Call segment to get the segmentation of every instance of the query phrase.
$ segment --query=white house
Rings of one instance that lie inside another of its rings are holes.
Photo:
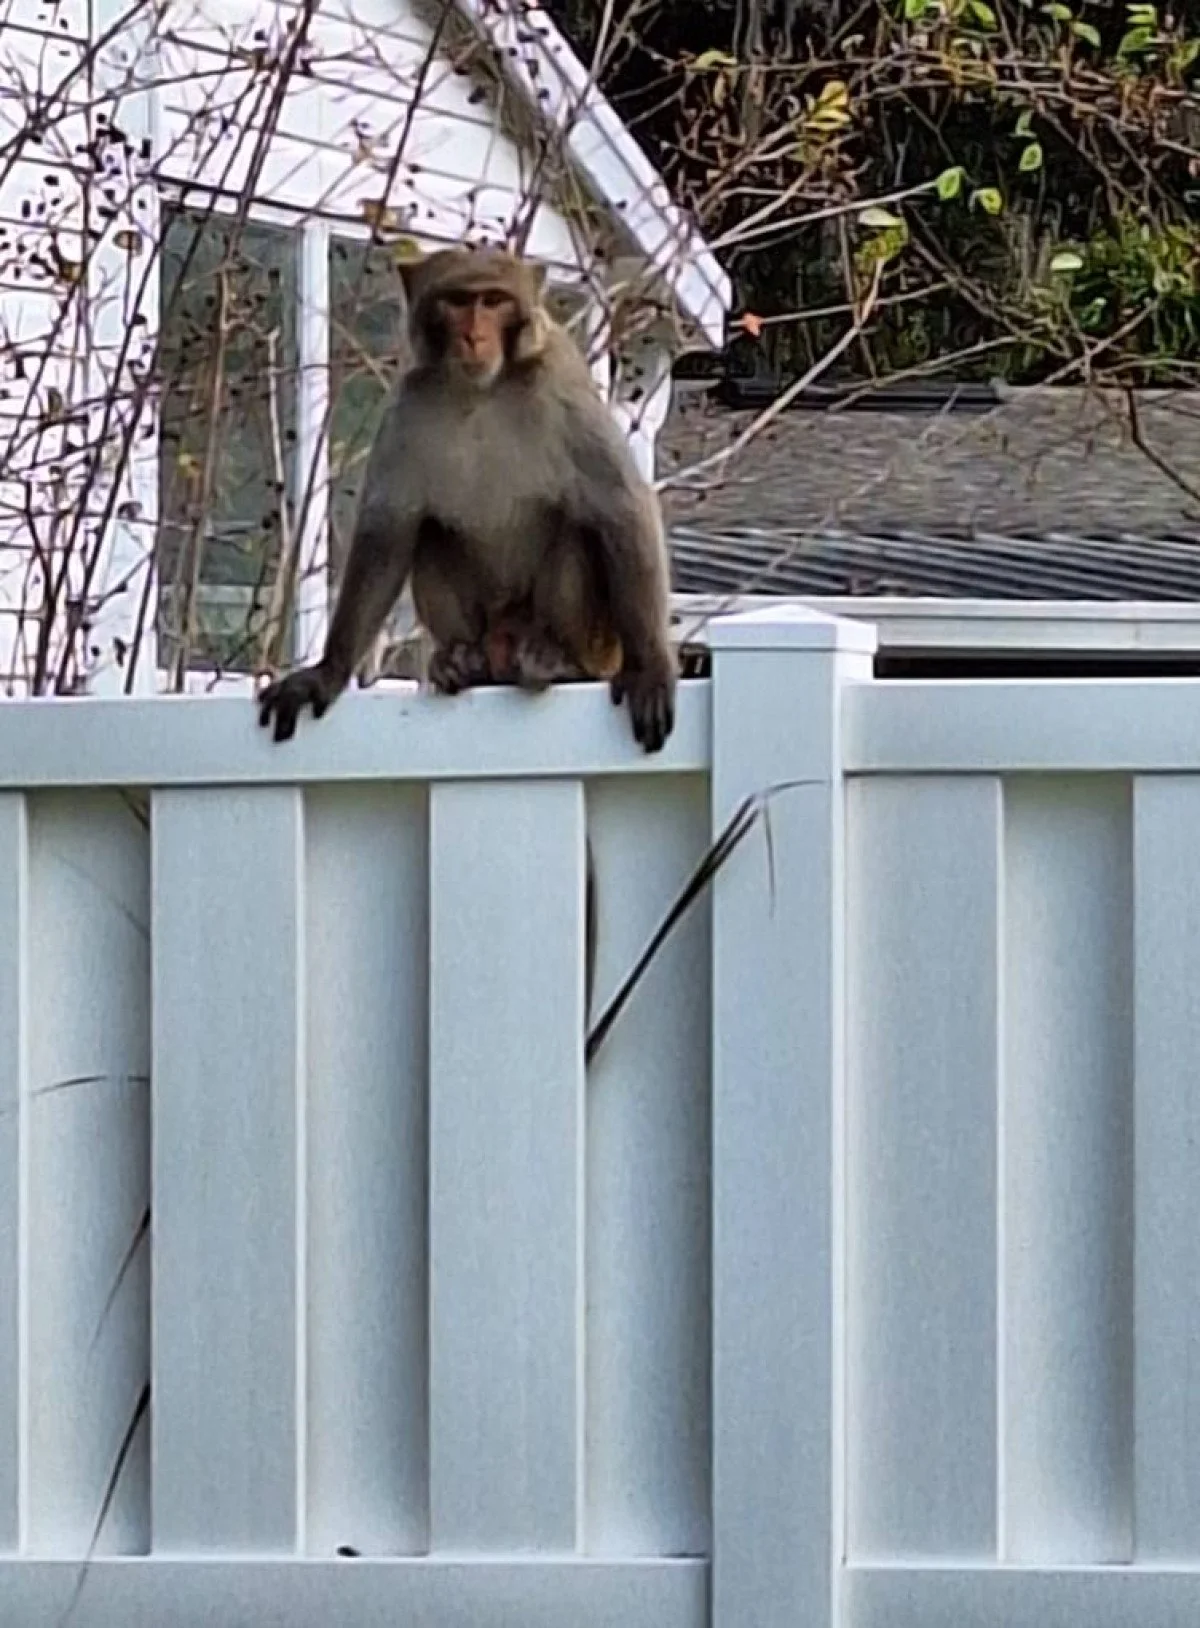
[[[389,375],[398,324],[392,248],[398,233],[422,243],[507,238],[549,266],[551,290],[580,324],[601,377],[647,468],[667,405],[671,354],[721,343],[730,284],[626,129],[539,7],[480,0],[186,0],[150,7],[137,0],[17,0],[0,34],[0,661],[9,691],[147,691],[170,681],[169,606],[191,600],[216,649],[222,605],[238,628],[269,589],[265,561],[295,560],[294,655],[319,640],[329,598],[328,548]],[[186,687],[212,682],[204,654],[189,657]]]

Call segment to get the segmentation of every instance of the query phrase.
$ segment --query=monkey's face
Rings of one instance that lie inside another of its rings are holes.
[[[445,337],[445,356],[454,367],[480,388],[485,388],[495,382],[504,368],[511,336],[516,334],[522,323],[522,312],[516,299],[506,289],[497,288],[463,288],[446,290],[438,298],[439,322]]]

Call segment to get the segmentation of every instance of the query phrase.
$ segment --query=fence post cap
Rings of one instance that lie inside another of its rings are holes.
[[[830,615],[802,604],[782,603],[777,606],[763,606],[713,618],[706,628],[706,641],[712,650],[740,649],[840,651],[873,654],[877,647],[877,628],[873,623]]]

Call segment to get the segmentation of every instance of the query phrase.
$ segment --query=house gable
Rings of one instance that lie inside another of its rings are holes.
[[[295,289],[294,351],[278,362],[296,381],[291,395],[264,408],[276,446],[263,490],[292,496],[307,570],[296,594],[302,649],[319,637],[326,612],[330,461],[323,439],[330,411],[332,261],[337,246],[408,235],[423,243],[505,240],[518,227],[523,250],[549,265],[552,287],[585,291],[632,268],[652,293],[667,289],[674,312],[605,378],[645,467],[669,394],[669,348],[719,343],[728,288],[706,249],[666,205],[653,171],[594,93],[577,119],[564,101],[583,73],[555,33],[542,42],[564,91],[548,100],[523,79],[529,61],[509,57],[502,26],[466,0],[432,20],[418,0],[342,0],[310,6],[290,0],[175,0],[157,12],[130,10],[130,0],[97,0],[91,23],[81,0],[64,0],[52,19],[29,0],[19,0],[0,42],[0,132],[11,158],[0,206],[11,227],[0,287],[0,315],[9,344],[0,378],[0,671],[13,688],[49,688],[132,683],[122,650],[154,624],[157,589],[146,587],[163,517],[154,373],[164,280],[157,254],[166,203],[293,236],[288,287]],[[132,688],[147,684],[146,660]]]

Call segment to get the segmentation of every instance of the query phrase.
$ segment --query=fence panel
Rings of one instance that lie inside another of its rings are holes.
[[[28,838],[26,798],[21,793],[0,793],[0,1553],[15,1551],[22,1543],[26,1500],[23,1485],[24,1362],[22,1349],[21,1288],[23,1268],[22,1172],[23,1168],[22,1105],[29,1092],[28,1023]]]
[[[550,782],[535,787],[513,781],[489,784],[442,783],[431,791],[430,1017],[432,1096],[430,1138],[430,1406],[431,1538],[437,1550],[574,1552],[581,1527],[583,1476],[583,1090],[584,796],[579,782]]]
[[[146,830],[136,808],[112,792],[44,793],[27,799],[28,877],[26,988],[28,1087],[20,1115],[22,1162],[16,1191],[23,1216],[18,1313],[24,1332],[21,1387],[25,1410],[23,1543],[30,1553],[85,1552],[95,1533],[112,1472],[150,1374],[149,1254],[143,1226],[150,1196],[150,860]],[[150,1532],[148,1433],[142,1420],[96,1545],[101,1553],[138,1553],[148,1547]]]
[[[1200,1144],[1200,898],[1200,776],[1166,775],[1137,778],[1133,799],[1135,1114],[1134,1213],[1132,1219],[1137,1343],[1133,1432],[1137,1554],[1143,1562],[1195,1564],[1200,1558],[1200,1209],[1197,1199],[1197,1148]]]
[[[304,807],[307,1114],[307,1550],[312,1555],[331,1555],[347,1544],[365,1555],[423,1553],[428,1547],[428,1215],[429,969],[428,792],[421,784],[312,787]]]
[[[154,1353],[153,1408],[155,1551],[167,1553],[292,1551],[303,1539],[305,1384],[301,1310],[306,1292],[302,1219],[303,1111],[302,794],[288,787],[174,789],[155,793],[152,807],[154,1004]]]
[[[587,1077],[586,1266],[587,1298],[585,1552],[594,1555],[708,1555],[711,1537],[710,1502],[711,1398],[710,1378],[711,942],[709,898],[702,894],[665,942],[596,1056]],[[710,844],[708,777],[688,774],[670,782],[601,779],[588,787],[588,823],[599,881],[596,989],[591,1017],[594,1024],[644,950]]]
[[[848,1022],[851,1050],[848,1187],[851,1517],[844,1619],[847,1628],[945,1628],[1066,1621],[1168,1628],[1199,1610],[1193,1379],[1200,1363],[1194,1149],[1200,1034],[1195,1016],[1200,907],[1192,860],[1200,818],[1200,685],[1195,681],[979,681],[855,684],[844,691],[845,767],[851,776]]]
[[[997,1339],[997,1157],[1002,959],[1000,786],[993,777],[903,777],[852,782],[848,799],[847,1252],[848,1547],[855,1556],[886,1558],[935,1554],[994,1559],[997,1550],[997,1401],[1000,1375]]]
[[[404,696],[351,698],[285,749],[272,746],[242,700],[29,702],[0,709],[0,899],[7,928],[0,965],[0,1465],[0,1627],[52,1628],[69,1606],[77,1628],[283,1620],[297,1628],[411,1619],[456,1623],[702,1628],[708,1619],[709,930],[706,900],[688,913],[584,1080],[584,839],[593,802],[600,906],[600,1002],[618,985],[708,844],[709,684],[683,686],[677,733],[662,754],[643,755],[599,686],[531,702],[508,693],[466,697],[461,708]]]
[[[1006,784],[1004,891],[1006,957],[1003,1005],[1001,1368],[1002,1559],[1066,1564],[1132,1559],[1133,1239],[1132,908],[1129,781],[1123,776],[1045,776],[1012,780]]]

